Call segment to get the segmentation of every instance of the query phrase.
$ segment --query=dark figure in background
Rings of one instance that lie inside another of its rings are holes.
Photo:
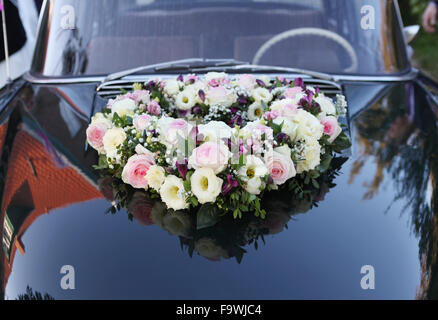
[[[8,38],[8,42],[9,56],[20,50],[24,45],[26,41],[26,34],[23,25],[22,25],[17,7],[9,0],[3,0],[6,14],[6,25]],[[3,32],[1,29],[0,36],[0,61],[3,61],[5,58],[4,45]],[[3,22],[0,14],[0,29]]]

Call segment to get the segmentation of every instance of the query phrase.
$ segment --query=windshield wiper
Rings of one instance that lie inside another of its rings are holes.
[[[194,68],[190,71],[197,72],[222,71],[223,72],[260,72],[272,72],[291,73],[305,75],[318,79],[333,81],[336,79],[330,74],[305,69],[288,67],[275,66],[265,65],[243,64],[239,64],[241,65],[232,66],[214,67]]]
[[[134,74],[139,72],[146,71],[150,71],[150,70],[155,72],[160,71],[190,71],[194,69],[207,68],[211,67],[214,68],[227,67],[241,65],[246,65],[247,62],[240,61],[232,59],[215,59],[193,58],[188,58],[190,59],[185,59],[165,62],[156,64],[142,66],[110,74],[104,79],[98,89],[105,83],[109,81],[117,80],[126,76]]]
[[[305,69],[264,65],[256,65],[232,59],[215,59],[191,58],[190,59],[176,60],[162,63],[143,66],[110,74],[100,84],[97,89],[98,92],[107,82],[117,80],[126,76],[144,71],[165,72],[177,71],[200,72],[220,71],[225,72],[273,72],[290,73],[309,76],[313,78],[332,81],[335,81],[335,78],[329,74]]]

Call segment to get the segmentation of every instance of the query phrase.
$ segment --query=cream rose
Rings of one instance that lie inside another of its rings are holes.
[[[117,147],[121,145],[126,139],[126,135],[125,131],[121,128],[114,128],[107,130],[102,140],[103,144],[103,148],[107,158],[116,159],[116,161],[119,161],[120,157],[121,156],[117,154]]]
[[[284,117],[279,117],[275,119],[272,122],[278,125],[282,125],[282,127],[281,131],[289,136],[292,141],[296,138],[298,126],[298,123],[293,121],[288,118]]]
[[[319,93],[317,98],[313,99],[320,105],[321,111],[320,116],[335,115],[336,115],[336,108],[332,100],[328,97],[321,93]]]
[[[170,79],[165,81],[164,91],[168,94],[171,95],[175,95],[179,93],[180,89],[180,82],[174,79]]]
[[[217,142],[218,140],[231,138],[232,130],[227,124],[221,121],[211,121],[206,124],[202,124],[198,126],[198,135],[202,136],[202,141],[204,141]]]
[[[152,165],[147,172],[145,176],[149,187],[153,188],[154,190],[159,191],[165,179],[165,171],[163,167],[156,165]]]
[[[113,116],[116,112],[120,117],[122,117],[126,115],[130,116],[134,115],[134,111],[136,107],[135,103],[132,99],[126,98],[122,100],[118,100],[113,103],[111,107],[111,113]]]
[[[220,193],[222,188],[223,180],[217,177],[214,172],[212,168],[198,168],[193,174],[190,179],[191,183],[191,189],[193,193],[201,204],[211,202],[215,202],[216,198]]]
[[[268,103],[273,99],[273,96],[268,89],[260,87],[255,89],[254,89],[252,93],[252,97],[254,98],[256,102],[260,103],[263,102],[267,104]]]
[[[296,135],[296,139],[303,140],[307,140],[311,139],[314,140],[318,140],[322,137],[324,129],[323,125],[320,122],[317,118],[310,113],[302,109],[298,109],[297,113],[295,115],[292,120],[297,126]]]
[[[297,162],[297,173],[300,173],[299,174],[303,172],[312,170],[316,168],[320,163],[320,159],[321,147],[317,140],[313,139],[310,139],[306,141],[304,157],[305,157],[305,160]]]

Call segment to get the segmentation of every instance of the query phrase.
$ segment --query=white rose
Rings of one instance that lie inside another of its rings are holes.
[[[222,86],[218,86],[220,87],[211,87],[206,93],[206,103],[210,105],[220,105],[226,107],[230,107],[237,100],[237,96],[234,91],[229,90]]]
[[[264,110],[264,109],[260,103],[254,102],[249,106],[247,114],[248,114],[248,119],[252,121],[259,119],[263,116]]]
[[[214,240],[210,238],[202,238],[195,242],[194,250],[200,255],[208,259],[213,260],[220,260],[220,258],[229,258],[229,256],[225,250],[216,244],[215,240]]]
[[[190,231],[192,225],[190,216],[186,212],[180,211],[175,212],[169,212],[164,215],[162,221],[163,229],[167,230],[170,234],[178,236],[189,237]]]
[[[260,103],[263,101],[264,103],[268,103],[269,102],[273,99],[273,95],[269,92],[269,90],[265,88],[260,87],[255,89],[252,92],[252,96],[255,100],[256,102]]]
[[[152,188],[157,191],[159,191],[165,179],[165,171],[163,167],[156,165],[152,165],[147,172],[145,177],[148,182],[148,186]]]
[[[166,204],[167,208],[175,210],[180,210],[188,208],[189,204],[186,201],[186,196],[182,179],[172,175],[166,177],[164,182],[160,189],[161,200]]]
[[[167,130],[170,125],[175,119],[171,117],[166,117],[162,116],[164,117],[159,118],[156,125],[158,130],[160,134],[164,134]]]
[[[317,118],[310,113],[302,109],[298,109],[292,120],[297,126],[296,135],[296,139],[309,140],[307,139],[319,140],[322,136],[324,132],[324,127]]]
[[[287,145],[286,144],[279,147],[274,148],[274,151],[282,154],[288,157],[291,157],[291,152],[292,152],[291,148]]]
[[[191,189],[193,193],[201,204],[211,202],[215,202],[216,198],[220,193],[222,189],[223,180],[217,177],[214,172],[212,168],[200,168],[195,171],[191,177]]]
[[[105,153],[106,154],[108,158],[115,158],[117,162],[120,160],[120,155],[117,154],[117,147],[121,145],[126,139],[126,135],[125,131],[121,128],[113,128],[108,130],[105,134],[102,139]]]
[[[167,79],[169,80],[165,80],[165,85],[164,90],[167,94],[171,95],[175,95],[179,93],[180,91],[180,82],[174,79]]]
[[[336,109],[335,105],[332,100],[328,97],[324,96],[324,94],[320,93],[319,93],[318,97],[314,99],[320,106],[321,108],[321,112],[318,116],[318,117],[330,115],[336,116]]]
[[[136,109],[136,105],[134,101],[130,99],[126,98],[128,99],[119,100],[113,103],[111,107],[111,114],[117,113],[120,117],[122,117],[126,115],[131,116],[129,115],[134,115],[134,110]]]
[[[178,109],[181,110],[189,110],[194,107],[197,102],[197,95],[195,90],[187,89],[184,90],[178,93],[175,99],[175,103]]]
[[[291,140],[294,140],[296,137],[297,132],[298,124],[292,121],[288,118],[284,117],[279,117],[275,119],[274,118],[273,123],[280,125],[282,124],[282,128],[281,131],[289,136]]]
[[[198,134],[203,136],[203,141],[217,141],[221,139],[227,139],[231,138],[232,130],[227,124],[221,121],[211,121],[206,124],[202,124],[198,126]]]
[[[299,174],[303,172],[312,170],[316,168],[320,163],[320,159],[321,147],[317,140],[313,139],[308,139],[310,140],[306,140],[304,155],[305,160],[297,162],[297,173],[300,173]]]
[[[280,113],[286,105],[290,105],[291,104],[295,105],[296,104],[293,99],[288,98],[286,99],[278,100],[273,102],[270,107],[271,110],[273,111],[277,111]]]

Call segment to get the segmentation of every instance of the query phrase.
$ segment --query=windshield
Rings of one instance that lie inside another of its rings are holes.
[[[188,58],[223,59],[233,59],[255,64],[300,68],[335,74],[375,75],[394,74],[405,70],[410,66],[407,61],[398,18],[393,0],[235,0],[95,0],[91,1],[71,0],[49,0],[43,15],[32,71],[47,76],[104,75],[135,67]]]

